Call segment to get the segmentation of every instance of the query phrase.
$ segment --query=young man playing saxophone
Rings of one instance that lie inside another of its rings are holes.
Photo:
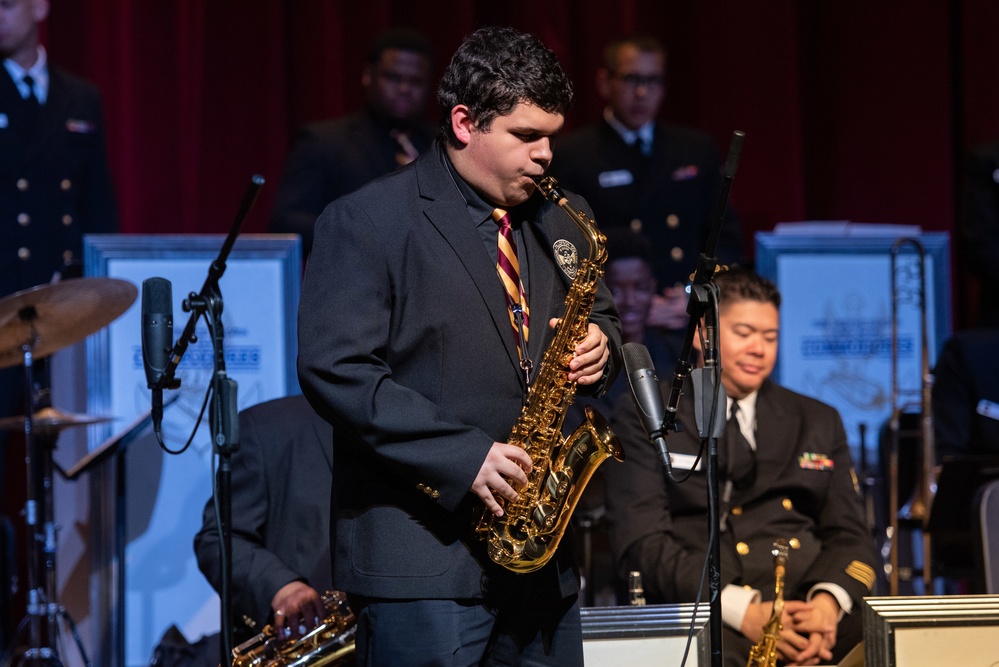
[[[553,53],[534,38],[509,29],[489,28],[475,32],[459,48],[445,72],[439,91],[441,131],[437,146],[412,164],[333,203],[320,216],[299,310],[299,375],[306,397],[334,429],[334,490],[331,533],[335,586],[347,592],[358,617],[358,663],[364,665],[577,665],[583,663],[576,576],[568,543],[538,572],[517,575],[492,563],[472,533],[472,520],[485,506],[496,514],[503,512],[492,494],[514,501],[533,464],[522,448],[504,442],[519,415],[527,387],[524,367],[538,362],[552,337],[551,322],[562,315],[573,266],[557,260],[570,247],[585,257],[587,240],[564,212],[535,193],[535,178],[543,175],[552,158],[551,137],[560,129],[573,92]],[[575,348],[567,373],[586,392],[602,391],[616,373],[620,332],[610,295],[600,283],[586,336]],[[519,264],[519,281],[509,281],[520,296],[515,305],[499,274],[497,207],[507,212]],[[574,207],[588,209],[579,198],[571,198]]]

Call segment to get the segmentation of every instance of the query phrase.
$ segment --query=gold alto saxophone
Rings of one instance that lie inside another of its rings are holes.
[[[267,624],[261,633],[233,649],[231,662],[233,667],[344,667],[354,664],[356,621],[355,615],[349,607],[345,595],[339,591],[327,591],[321,598],[327,614],[322,622],[302,637],[295,639],[284,639],[275,637],[273,626]]]
[[[589,257],[580,263],[565,301],[565,311],[556,328],[554,339],[544,354],[539,370],[529,388],[522,412],[507,441],[526,450],[533,463],[527,487],[519,492],[519,501],[509,502],[496,498],[504,508],[504,516],[496,517],[486,508],[475,526],[476,534],[486,542],[488,556],[495,562],[514,572],[527,573],[542,568],[554,553],[569,523],[573,511],[587,483],[599,465],[610,455],[621,462],[624,458],[620,444],[603,417],[590,406],[585,407],[586,418],[570,437],[562,439],[561,430],[566,412],[575,397],[576,382],[568,380],[568,368],[575,346],[587,335],[589,318],[606,257],[606,238],[586,215],[570,206],[553,178],[536,179],[540,192],[564,210],[589,240]]]
[[[763,636],[759,642],[751,648],[746,667],[776,667],[777,663],[776,645],[779,639],[782,628],[781,617],[784,605],[784,584],[786,564],[789,551],[789,542],[783,539],[779,539],[774,542],[773,552],[775,568],[775,589],[776,593],[771,617],[763,627]]]

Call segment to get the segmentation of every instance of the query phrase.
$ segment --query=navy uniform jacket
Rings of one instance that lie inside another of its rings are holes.
[[[304,392],[318,412],[334,425],[333,576],[339,589],[375,598],[481,598],[491,576],[506,576],[484,558],[479,540],[470,538],[472,521],[484,505],[469,489],[494,441],[505,442],[519,415],[525,391],[503,291],[494,264],[437,147],[404,168],[330,204],[318,220],[312,258],[307,266],[299,311],[299,376]],[[530,274],[529,303],[532,323],[528,355],[538,363],[552,335],[546,322],[562,314],[569,280],[553,259],[552,243],[568,240],[582,257],[588,254],[587,242],[565,212],[535,194],[531,201],[538,207],[531,223],[523,225],[522,264],[526,256]],[[619,357],[619,327],[609,292],[601,282],[591,318],[608,335],[612,354],[607,382],[613,381]],[[545,568],[518,580],[554,582],[565,596],[579,590],[569,548],[561,548]],[[586,205],[573,195],[573,205]]]
[[[707,240],[722,182],[720,161],[716,147],[709,136],[688,128],[660,123],[655,126],[652,154],[646,158],[636,147],[628,146],[617,132],[602,119],[598,124],[583,129],[559,143],[551,171],[562,186],[583,196],[594,209],[597,224],[603,229],[629,227],[650,237],[654,253],[653,267],[660,289],[687,283]],[[730,207],[724,219],[715,254],[723,263],[730,264],[741,259],[742,253],[739,221]]]
[[[875,558],[873,544],[863,514],[842,422],[834,408],[766,381],[757,396],[757,470],[755,483],[745,490],[733,492],[726,530],[721,534],[720,559],[721,585],[746,585],[761,591],[764,601],[774,597],[773,541],[778,538],[796,541],[798,548],[791,550],[786,571],[785,599],[804,599],[812,585],[823,581],[840,585],[853,599],[852,621],[859,618],[863,597],[873,590]],[[694,602],[709,541],[707,528],[706,453],[701,466],[683,485],[667,482],[655,449],[650,445],[630,402],[620,402],[612,423],[625,451],[625,463],[603,466],[607,495],[611,542],[621,574],[635,569],[642,573],[646,599],[651,603]],[[670,454],[697,455],[700,444],[693,412],[692,385],[688,378],[678,409],[678,418],[685,430],[667,437]],[[719,439],[719,457],[726,449],[725,437]],[[661,384],[666,397],[671,385]],[[674,466],[674,475],[685,474]]]
[[[33,132],[27,128],[26,106],[7,70],[0,67],[0,239],[0,296],[50,282],[54,273],[82,260],[82,235],[88,233],[116,232],[118,224],[112,185],[107,160],[104,130],[99,94],[93,84],[50,66],[50,86],[46,104],[42,106]]]
[[[319,215],[330,202],[399,167],[396,156],[401,147],[390,134],[390,128],[378,122],[370,112],[363,111],[348,117],[311,124],[302,128],[286,164],[281,184],[277,194],[270,226],[272,232],[298,234],[302,236],[304,256],[308,257],[313,241],[313,228]],[[433,144],[436,129],[425,122],[417,122],[407,131],[413,146],[422,153]]]
[[[249,636],[259,633],[264,624],[272,622],[270,602],[281,587],[296,580],[305,582],[321,594],[332,587],[328,537],[329,497],[332,480],[331,428],[312,409],[305,398],[299,395],[272,400],[241,411],[239,415],[239,448],[232,458],[232,565],[234,628],[246,628],[244,616],[256,623]],[[213,499],[209,498],[203,513],[203,526],[195,537],[194,547],[200,569],[216,591],[220,590],[221,580],[218,533]]]

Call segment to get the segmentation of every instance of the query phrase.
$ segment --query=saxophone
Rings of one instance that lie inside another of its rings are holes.
[[[783,596],[785,571],[789,550],[789,544],[787,540],[779,539],[774,542],[773,554],[775,567],[775,588],[776,594],[771,617],[763,627],[763,636],[759,642],[751,648],[746,667],[776,667],[777,663],[776,645],[782,629],[781,618],[784,602]]]
[[[588,322],[606,256],[606,238],[583,212],[572,209],[553,178],[536,179],[540,192],[563,209],[588,239],[590,255],[580,263],[565,301],[565,313],[557,325],[553,341],[545,352],[535,379],[529,388],[523,409],[507,441],[526,450],[533,461],[527,487],[520,492],[518,501],[511,503],[497,497],[505,513],[498,518],[485,508],[475,527],[476,536],[486,541],[486,549],[491,560],[514,572],[525,573],[541,569],[553,555],[569,523],[573,511],[587,483],[599,465],[610,456],[622,462],[624,457],[620,444],[603,417],[589,405],[583,422],[568,438],[562,439],[561,430],[566,411],[575,397],[576,382],[567,380],[569,362],[575,347],[587,334]]]
[[[321,623],[302,637],[292,640],[285,640],[275,637],[273,627],[266,625],[261,633],[233,649],[231,662],[233,667],[302,667],[345,666],[354,664],[356,617],[349,607],[345,595],[339,591],[327,591],[321,598],[327,614]]]

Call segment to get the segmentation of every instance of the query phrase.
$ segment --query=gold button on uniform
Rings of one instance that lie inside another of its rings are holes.
[[[629,225],[632,232],[636,233],[640,233],[642,230],[642,221],[638,218],[631,220]]]
[[[683,260],[684,256],[684,251],[679,247],[675,247],[670,251],[670,255],[673,261],[679,262]]]
[[[30,216],[26,213],[20,213],[17,217],[17,222],[22,226],[26,226],[30,224]]]
[[[29,183],[27,179],[22,178],[17,180],[16,187],[22,192],[27,190],[29,186]]]
[[[801,544],[799,540],[796,538],[791,538],[789,541],[789,545],[791,548],[796,550],[800,548]]]
[[[736,544],[736,549],[739,554],[744,556],[748,554],[750,550],[748,545],[744,542],[740,542]]]
[[[731,515],[734,516],[741,516],[743,512],[743,508],[741,506],[738,506],[731,508]]]
[[[676,229],[679,225],[680,221],[677,215],[673,214],[669,214],[666,219],[666,223],[668,228],[672,229]]]
[[[438,500],[440,496],[440,492],[436,490],[435,490],[430,494],[432,499],[437,500]]]
[[[63,215],[61,220],[63,225],[68,226],[72,224],[73,220],[72,216],[68,214],[64,215]]]
[[[72,187],[72,183],[70,179],[63,179],[60,183],[60,188],[65,191],[70,189]]]
[[[792,501],[788,498],[786,498],[782,501],[782,505],[785,510],[790,511],[793,509],[793,505]]]
[[[26,247],[21,247],[18,251],[18,257],[22,260],[26,260],[30,259],[31,254],[30,250]]]

